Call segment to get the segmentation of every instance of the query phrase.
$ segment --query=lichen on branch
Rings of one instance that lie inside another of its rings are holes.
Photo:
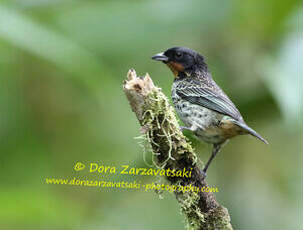
[[[151,146],[155,159],[155,166],[166,169],[175,170],[190,170],[192,174],[191,178],[183,177],[165,177],[173,185],[178,185],[187,186],[191,185],[199,188],[208,187],[201,170],[198,166],[196,155],[190,143],[182,133],[179,126],[173,109],[169,103],[167,98],[163,93],[160,88],[156,87],[148,74],[143,77],[137,77],[135,70],[131,69],[127,75],[127,80],[124,81],[123,88],[132,109],[136,115],[141,126],[141,131]],[[196,192],[190,191],[185,191],[174,191],[176,198],[179,203],[187,221],[187,228],[193,230],[208,229],[222,229],[231,230],[230,217],[227,210],[217,202],[213,193],[200,191]]]

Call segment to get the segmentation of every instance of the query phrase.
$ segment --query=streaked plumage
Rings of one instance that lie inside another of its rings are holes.
[[[171,69],[175,76],[175,79],[172,88],[172,98],[176,111],[180,118],[186,126],[183,128],[193,131],[198,138],[206,142],[214,144],[212,156],[203,170],[205,174],[211,161],[219,150],[221,145],[227,140],[235,136],[245,134],[250,134],[256,137],[265,143],[268,143],[264,138],[251,128],[247,126],[239,111],[233,103],[218,85],[213,80],[202,55],[187,48],[181,47],[175,47],[156,55],[152,59],[163,61]]]

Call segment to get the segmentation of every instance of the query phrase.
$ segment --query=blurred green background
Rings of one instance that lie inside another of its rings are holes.
[[[122,177],[118,175],[106,176],[73,171],[73,165],[79,161],[86,163],[91,162],[118,167],[124,163],[136,167],[148,167],[143,159],[142,149],[134,137],[139,136],[139,125],[122,91],[122,83],[129,68],[134,67],[139,75],[148,71],[155,83],[169,96],[173,77],[168,68],[149,59],[154,54],[174,46],[186,46],[194,49],[205,55],[214,78],[236,104],[249,125],[269,140],[270,146],[248,136],[238,137],[229,142],[212,165],[208,174],[208,183],[219,188],[218,201],[229,209],[234,229],[303,229],[303,183],[302,179],[303,169],[303,130],[303,3],[298,0],[236,0],[232,1],[170,0],[165,1],[155,0],[86,1],[66,0],[1,0],[0,5],[0,169],[0,230],[38,230],[84,229],[89,230],[184,229],[184,219],[172,193],[164,193],[160,198],[155,192],[148,192],[56,185],[46,185],[45,178],[78,178],[121,180],[140,180],[144,182],[157,182],[159,178],[147,177]],[[193,142],[200,158],[206,161],[212,148],[206,144]]]

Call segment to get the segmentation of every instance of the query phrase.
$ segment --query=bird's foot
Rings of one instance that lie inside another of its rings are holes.
[[[207,175],[206,171],[202,170],[202,180],[204,180],[205,179]]]
[[[193,125],[190,127],[181,126],[180,129],[181,131],[186,130],[193,131],[191,132],[196,132],[198,128],[196,125]]]
[[[191,128],[190,127],[180,126],[181,133],[182,132],[185,130],[190,130],[191,132]]]

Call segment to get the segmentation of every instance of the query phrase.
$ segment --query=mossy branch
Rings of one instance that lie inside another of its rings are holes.
[[[192,147],[186,138],[181,132],[173,109],[170,105],[166,96],[162,93],[161,89],[155,86],[148,74],[143,77],[137,77],[135,70],[131,69],[127,75],[127,80],[124,81],[123,88],[132,109],[139,121],[141,126],[141,130],[150,144],[153,151],[156,157],[156,166],[172,170],[191,170],[192,174],[190,178],[184,177],[166,177],[171,185],[194,186],[199,188],[208,187],[201,171],[197,164],[197,158]],[[213,193],[209,192],[203,192],[201,188],[199,192],[174,191],[177,200],[181,206],[182,211],[186,217],[188,225],[188,229],[197,230],[207,230],[222,229],[231,230],[230,217],[227,209],[222,206],[217,202]]]

